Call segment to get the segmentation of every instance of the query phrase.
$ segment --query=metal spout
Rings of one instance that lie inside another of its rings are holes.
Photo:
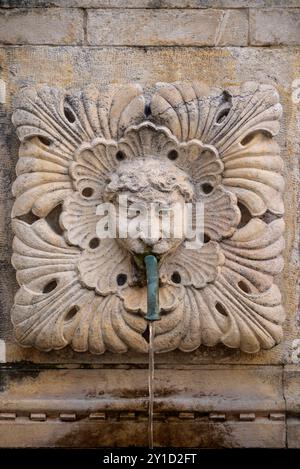
[[[146,255],[144,261],[146,266],[147,286],[147,314],[145,319],[149,321],[153,321],[160,320],[159,299],[159,284],[158,265],[157,258],[153,255]]]

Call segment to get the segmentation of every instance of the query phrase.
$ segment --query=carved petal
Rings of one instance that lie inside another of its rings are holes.
[[[34,88],[26,88],[18,97],[15,103],[16,110],[13,116],[13,122],[17,129],[18,135],[21,141],[29,137],[39,135],[60,143],[65,148],[73,153],[80,143],[91,140],[96,136],[108,139],[119,139],[127,127],[141,121],[144,117],[144,99],[142,95],[142,89],[139,85],[130,84],[119,86],[111,86],[104,89],[98,89],[92,85],[81,91],[67,92],[63,90],[45,86]]]
[[[116,167],[117,163],[116,155],[118,150],[116,142],[100,139],[96,139],[90,144],[83,144],[79,149],[75,157],[76,161],[72,163],[70,169],[72,177],[74,180],[74,186],[81,194],[86,188],[90,189],[89,199],[99,199],[101,200],[105,184],[107,181],[107,175]]]
[[[241,142],[236,143],[222,155],[225,168],[222,182],[226,188],[235,193],[239,201],[245,205],[253,216],[263,215],[268,208],[273,213],[281,215],[284,211],[282,196],[284,185],[284,180],[281,174],[283,167],[283,162],[279,155],[280,150],[278,145],[271,137],[261,133],[253,133],[249,138],[242,146]]]
[[[232,238],[221,243],[222,248],[225,255],[225,263],[221,274],[213,285],[209,285],[203,292],[202,328],[203,328],[202,340],[205,345],[215,345],[219,340],[229,347],[238,348],[249,353],[255,353],[261,348],[267,349],[272,347],[280,341],[282,336],[281,324],[284,319],[284,313],[281,304],[281,297],[279,289],[273,282],[273,276],[281,271],[283,264],[280,254],[284,246],[282,236],[284,225],[283,220],[276,220],[268,225],[260,220],[254,219],[236,233]]]
[[[127,159],[130,159],[138,157],[150,157],[167,158],[168,153],[178,147],[178,142],[167,128],[158,127],[150,122],[146,122],[137,126],[133,126],[128,129],[119,143],[119,149],[125,153]]]
[[[117,292],[120,287],[118,284],[118,276],[122,275],[122,285],[127,285],[132,282],[131,262],[130,255],[126,250],[119,246],[115,239],[106,238],[99,240],[99,246],[95,249],[86,249],[82,254],[78,266],[80,278],[83,284],[89,288],[94,288],[100,295],[106,295]]]
[[[202,145],[200,141],[193,140],[187,144],[181,144],[180,147],[182,148],[186,147],[185,161],[182,165],[189,173],[195,184],[200,186],[205,183],[209,183],[214,187],[221,182],[221,176],[224,166],[217,153],[214,147],[207,145]]]
[[[12,257],[12,261],[13,265],[17,271],[17,279],[20,285],[25,284],[29,289],[40,293],[46,285],[51,281],[64,282],[66,275],[73,277],[70,273],[74,270],[80,254],[78,248],[68,246],[63,239],[63,238],[54,233],[45,220],[39,220],[31,225],[29,225],[19,220],[13,220],[13,228],[16,235],[14,239],[13,246],[14,253]],[[55,250],[53,252],[53,246],[55,246]]]
[[[69,155],[59,151],[55,146],[48,147],[36,137],[21,144],[19,152],[19,160],[16,168],[17,178],[13,185],[13,194],[16,198],[12,212],[12,217],[20,216],[27,213],[31,210],[38,216],[45,216],[72,192],[72,184],[68,173]]]
[[[96,210],[98,205],[103,202],[102,196],[107,180],[107,176],[117,164],[116,154],[118,150],[116,142],[100,139],[96,139],[90,144],[83,144],[78,151],[76,157],[76,161],[71,164],[70,170],[74,183],[75,187],[79,192],[74,193],[71,197],[67,198],[63,205],[63,212],[61,218],[61,224],[66,231],[65,236],[68,242],[81,247],[86,248],[91,240],[96,237],[96,226],[101,217],[100,215],[96,215]]]
[[[125,311],[121,300],[116,296],[111,295],[106,297],[96,296],[92,304],[85,303],[79,311],[77,321],[69,324],[68,330],[66,327],[64,334],[74,350],[78,352],[84,352],[88,350],[95,354],[101,354],[108,350],[112,352],[125,353],[130,349],[145,354],[148,350],[148,345],[142,335],[147,325],[145,320],[139,316]]]
[[[80,252],[78,248],[67,246],[62,237],[55,235],[45,220],[40,220],[31,225],[17,220],[13,222],[15,233],[13,263],[18,270],[18,280],[21,286],[15,298],[15,302],[12,312],[12,320],[14,324],[16,337],[23,346],[33,346],[44,351],[61,348],[70,344],[75,351],[85,351],[89,350],[93,353],[102,353],[107,349],[116,352],[125,352],[130,348],[140,352],[146,352],[148,345],[141,335],[146,326],[145,320],[124,310],[122,301],[116,296],[101,297],[80,285],[76,268]]]
[[[102,216],[96,215],[96,210],[100,200],[96,199],[89,200],[83,197],[78,193],[74,193],[64,201],[62,213],[60,217],[60,223],[64,230],[64,235],[66,239],[70,244],[77,245],[83,248],[88,247],[90,241],[97,237],[96,230],[97,223]]]
[[[164,261],[160,269],[160,276],[163,281],[173,285],[172,276],[175,274],[180,276],[179,282],[185,286],[193,286],[196,288],[203,288],[206,284],[215,280],[219,271],[219,267],[224,261],[223,255],[221,253],[218,244],[214,242],[205,243],[200,249],[187,249],[183,246],[180,246],[175,252],[170,254]]]
[[[204,233],[210,238],[217,241],[223,237],[227,237],[233,234],[240,220],[241,216],[240,211],[236,204],[236,197],[228,191],[224,190],[221,186],[205,197],[205,195],[198,199],[204,204]]]
[[[148,122],[129,128],[119,143],[119,149],[125,153],[127,159],[133,159],[138,157],[145,158],[156,158],[167,159],[173,152],[174,158],[173,163],[189,174],[191,178],[199,183],[207,182],[211,182],[215,185],[221,181],[221,174],[224,167],[214,147],[207,145],[203,145],[199,140],[192,140],[187,143],[179,143],[177,140],[166,127],[160,127]]]
[[[284,247],[284,240],[282,236],[284,229],[284,221],[281,219],[275,220],[269,224],[264,223],[261,219],[252,219],[247,225],[236,232],[230,239],[222,241],[221,246],[226,258],[223,273],[227,280],[232,282],[234,279],[236,284],[241,280],[245,288],[252,292],[258,293],[267,290],[273,284],[273,276],[281,272],[283,265],[283,260],[280,255]]]

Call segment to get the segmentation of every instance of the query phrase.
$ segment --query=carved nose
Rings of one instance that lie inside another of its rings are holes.
[[[155,245],[161,238],[162,237],[156,237],[148,238],[141,236],[142,241],[148,246],[152,246],[151,247]]]

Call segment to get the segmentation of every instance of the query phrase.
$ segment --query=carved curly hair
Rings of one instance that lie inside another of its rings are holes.
[[[105,190],[105,194],[108,200],[113,200],[117,194],[127,191],[135,193],[139,192],[140,197],[152,195],[163,192],[168,193],[175,191],[180,192],[187,202],[192,200],[194,193],[193,186],[187,174],[173,164],[172,163],[159,161],[154,158],[141,158],[132,162],[130,161],[122,162],[116,171],[109,176],[109,180]]]

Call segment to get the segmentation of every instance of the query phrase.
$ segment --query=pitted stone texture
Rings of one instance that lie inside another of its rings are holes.
[[[84,35],[83,28],[83,15],[82,11],[74,9],[65,10],[60,8],[54,9],[27,9],[5,10],[0,10],[0,43],[9,44],[82,44]]]

